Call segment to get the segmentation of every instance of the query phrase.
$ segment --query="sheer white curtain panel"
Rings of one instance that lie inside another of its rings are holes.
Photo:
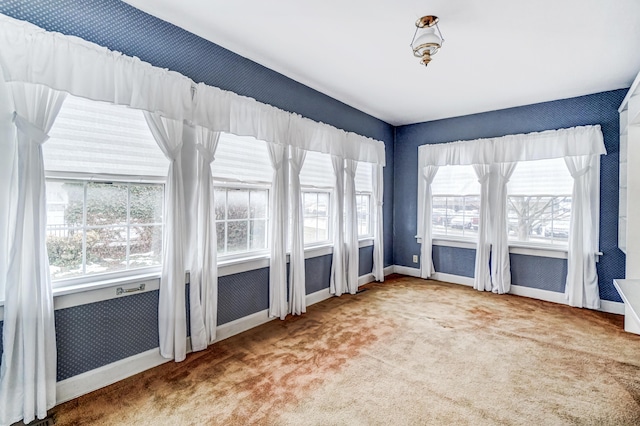
[[[17,194],[11,195],[16,199],[7,203],[16,208],[13,235],[10,245],[6,282],[3,333],[4,347],[0,372],[0,424],[7,425],[23,419],[26,424],[37,418],[43,419],[56,402],[56,344],[53,300],[46,242],[46,193],[42,147],[67,94],[39,85],[15,83],[10,86],[15,109],[14,121],[16,128],[17,160],[16,164]]]
[[[0,64],[0,152],[4,153],[0,157],[0,200],[4,200],[0,205],[0,300],[4,301],[5,295],[5,287],[7,275],[10,244],[15,227],[13,223],[15,216],[15,206],[17,190],[17,155],[15,134],[16,130],[13,121],[14,106],[12,96],[9,88],[2,77],[2,68]]]
[[[286,250],[288,217],[287,208],[288,201],[287,192],[288,152],[286,146],[268,142],[267,147],[273,170],[273,176],[270,194],[269,210],[270,232],[269,239],[271,243],[270,257],[269,288],[269,316],[284,320],[288,312],[287,295]]]
[[[375,164],[373,167],[373,228],[374,241],[373,256],[373,266],[372,273],[376,281],[384,282],[384,238],[383,215],[383,198],[384,192],[383,169],[381,165]]]
[[[344,159],[333,155],[331,159],[335,180],[335,185],[331,200],[332,212],[331,210],[332,218],[333,249],[330,285],[330,293],[339,296],[348,291],[347,283],[346,268],[345,238],[344,205],[345,172],[344,167]]]
[[[220,136],[220,132],[213,132],[208,129],[198,126],[196,130],[197,169],[197,177],[196,198],[197,202],[196,233],[196,251],[190,271],[190,297],[191,343],[194,351],[203,350],[216,339],[218,291],[217,256],[217,240],[215,219],[214,192],[211,169]]]
[[[426,279],[431,277],[435,272],[433,261],[432,230],[432,194],[431,185],[438,171],[439,166],[422,166],[419,176],[419,189],[422,193],[419,199],[421,202],[421,212],[422,212],[418,235],[421,241],[421,277]]]
[[[358,234],[357,211],[356,199],[355,178],[358,166],[358,162],[354,160],[348,159],[345,162],[345,218],[346,222],[345,227],[345,246],[346,262],[347,284],[348,291],[352,294],[356,294],[358,288],[359,266],[359,247]]]
[[[598,249],[598,218],[593,201],[598,198],[599,189],[593,176],[599,171],[599,155],[590,156],[565,157],[565,162],[574,180],[570,225],[568,259],[567,266],[568,270],[565,291],[565,296],[571,306],[595,309],[600,309],[600,302],[598,280],[595,259]]]
[[[490,233],[491,227],[490,202],[489,193],[489,181],[491,170],[491,165],[474,165],[473,167],[481,187],[480,190],[480,201],[478,225],[478,240],[476,249],[474,282],[474,289],[481,291],[491,291],[492,289],[489,264],[491,249]]]
[[[164,210],[165,214],[163,238],[163,257],[158,310],[160,354],[165,358],[174,359],[178,363],[186,358],[186,321],[185,288],[185,253],[186,229],[184,188],[181,156],[183,132],[183,121],[166,119],[157,114],[145,112],[145,118],[156,141],[170,163],[165,190],[165,203]]]
[[[492,171],[490,176],[490,187],[489,191],[493,196],[490,209],[491,217],[491,242],[492,246],[491,253],[491,271],[492,291],[499,294],[508,293],[510,289],[511,281],[508,239],[507,208],[507,184],[511,175],[515,169],[517,163],[500,163],[491,166]]]
[[[289,312],[296,316],[306,312],[305,266],[304,245],[304,222],[302,200],[302,193],[300,179],[300,175],[306,156],[306,151],[292,146],[290,146],[290,159],[289,168],[290,172],[289,187],[290,213],[291,222],[290,225],[290,242],[289,285]]]

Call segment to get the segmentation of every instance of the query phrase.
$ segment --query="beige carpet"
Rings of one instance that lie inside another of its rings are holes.
[[[513,296],[483,293],[461,286],[394,275],[383,284],[370,284],[364,293],[333,298],[310,307],[305,316],[272,322],[211,346],[207,351],[191,354],[184,363],[168,363],[53,409],[58,425],[92,424],[107,425],[246,425],[250,424],[279,425],[471,425],[494,424],[556,425],[569,424],[613,425],[640,425],[640,337],[623,332],[623,317]]]

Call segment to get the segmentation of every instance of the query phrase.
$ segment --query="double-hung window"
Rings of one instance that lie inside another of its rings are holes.
[[[269,245],[268,236],[269,189],[272,179],[272,169],[267,150],[266,142],[250,137],[242,137],[223,132],[220,137],[212,166],[212,172],[215,190],[214,196],[218,255],[222,258],[241,257],[258,254],[266,254]]]
[[[318,152],[308,151],[300,173],[300,180],[302,191],[304,230],[304,245],[316,245],[329,243],[331,239],[330,227],[331,223],[331,194],[334,183],[334,175],[330,155]]]
[[[145,269],[158,270],[162,257],[164,183],[168,167],[168,163],[152,136],[141,111],[106,103],[68,96],[50,132],[50,139],[43,146],[47,196],[47,245],[51,275],[55,286],[64,285],[71,278],[80,279],[98,274],[127,274],[134,270],[138,273]]]
[[[372,222],[372,200],[373,188],[372,163],[359,162],[356,171],[355,181],[358,235],[360,238],[373,237]]]
[[[518,163],[507,185],[508,195],[507,203],[508,221],[508,236],[511,241],[522,243],[567,245],[568,241],[571,214],[573,179],[570,174],[563,158],[528,161],[522,161]]]
[[[447,237],[476,239],[478,231],[480,200],[480,185],[472,165],[456,165],[454,166],[443,166],[439,168],[431,185],[432,197],[432,227],[434,237]]]

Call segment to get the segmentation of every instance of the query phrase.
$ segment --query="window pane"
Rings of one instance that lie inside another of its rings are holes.
[[[328,217],[329,215],[329,193],[318,193],[317,195],[318,199],[317,204],[317,214],[320,216]]]
[[[76,183],[57,181],[52,182],[47,182],[46,188],[47,204],[47,226],[76,227],[82,226],[83,222],[84,196],[84,183]]]
[[[267,217],[268,195],[268,191],[264,190],[259,190],[257,191],[251,191],[250,198],[251,218],[263,219]]]
[[[364,236],[370,234],[369,226],[370,208],[370,195],[356,195],[357,209],[358,233],[359,236]]]
[[[55,226],[47,228],[47,248],[50,266],[51,279],[69,278],[83,274],[83,255],[82,246],[83,232],[78,230],[70,230]]]
[[[570,218],[571,197],[533,196],[508,196],[508,210],[509,238],[517,241],[553,244],[567,244],[568,238]]]
[[[227,192],[225,188],[220,190],[216,189],[214,192],[214,196],[215,210],[216,220],[225,220],[226,202],[226,194]]]
[[[117,184],[90,182],[87,185],[87,225],[91,226],[116,225],[127,223],[127,188],[126,184]]]
[[[130,221],[133,223],[143,223],[147,224],[158,223],[162,223],[163,201],[164,191],[161,185],[132,184],[129,188],[130,194]]]
[[[318,242],[323,241],[328,241],[329,239],[329,219],[326,217],[318,217],[317,220],[317,240]]]
[[[249,206],[249,191],[245,190],[239,190],[229,189],[227,194],[228,210],[228,219],[241,219],[248,218]]]
[[[306,216],[316,215],[318,207],[318,193],[310,193],[306,192],[308,193],[303,193],[303,206],[304,210],[303,215]]]
[[[127,249],[127,229],[123,227],[105,228],[91,229],[86,232],[86,242],[87,246],[86,261],[86,272],[87,274],[117,271],[126,269],[127,263],[126,255]]]
[[[227,252],[229,253],[243,251],[247,251],[248,247],[248,236],[247,221],[232,221],[227,223],[227,228],[228,232],[227,237]]]
[[[304,217],[304,240],[305,244],[314,243],[320,240],[317,235],[318,218],[314,216],[315,217]]]
[[[162,256],[162,226],[132,226],[129,231],[130,245],[129,267],[134,268],[152,266],[161,264]]]
[[[226,227],[224,222],[216,223],[217,245],[218,254],[224,254],[225,252]]]
[[[252,220],[250,223],[251,226],[250,247],[251,250],[259,250],[267,248],[267,220]]]

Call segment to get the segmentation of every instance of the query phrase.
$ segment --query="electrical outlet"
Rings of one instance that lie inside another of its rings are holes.
[[[418,255],[413,255],[413,263],[418,263]]]

